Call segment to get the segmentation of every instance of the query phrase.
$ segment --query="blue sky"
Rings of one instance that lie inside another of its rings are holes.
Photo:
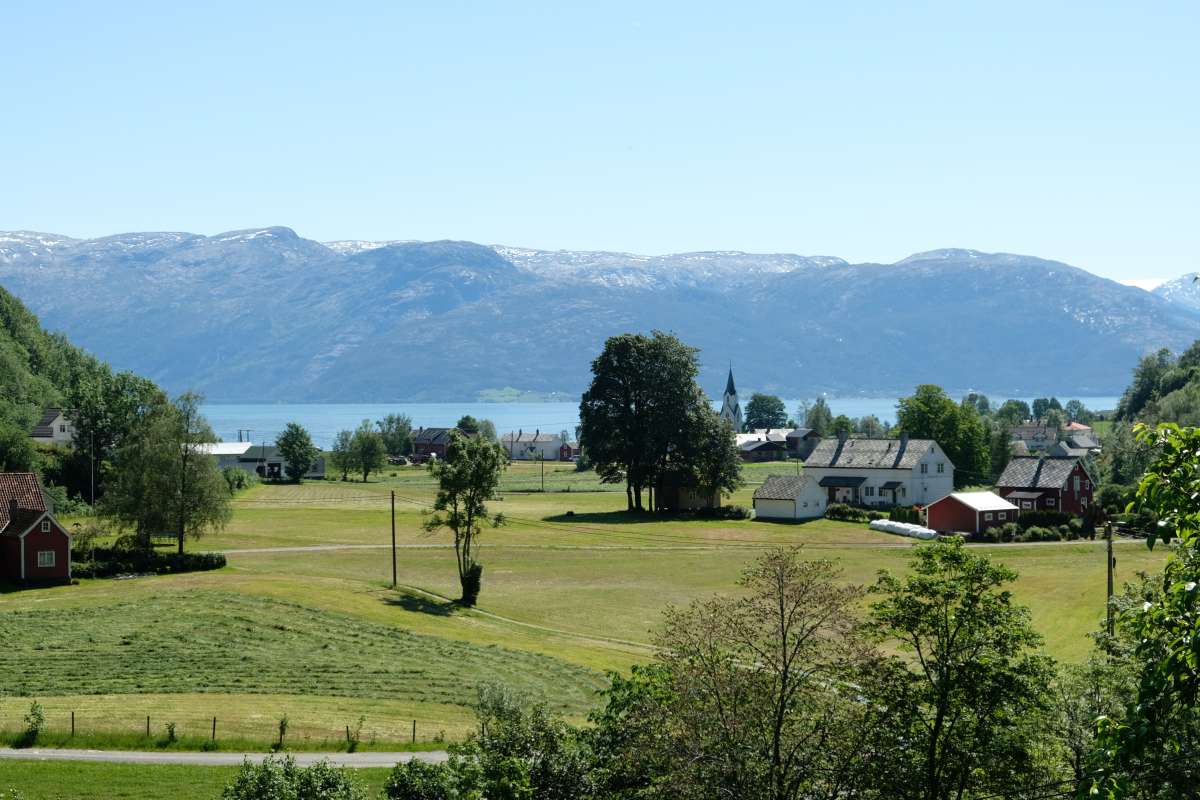
[[[16,0],[0,14],[0,227],[92,236],[131,230],[184,230],[205,233],[279,223],[313,239],[460,239],[548,248],[609,249],[654,253],[712,249],[783,251],[886,262],[939,246],[1017,252],[1059,259],[1117,279],[1157,279],[1200,269],[1200,5],[1194,3],[602,3],[205,3],[181,12],[169,3],[57,3]]]

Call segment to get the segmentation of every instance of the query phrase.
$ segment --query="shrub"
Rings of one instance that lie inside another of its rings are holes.
[[[290,756],[280,761],[269,755],[260,765],[245,761],[234,779],[225,786],[221,796],[222,800],[366,800],[367,795],[363,787],[349,772],[333,768],[325,761],[306,768],[298,767]]]
[[[996,529],[1000,541],[1006,543],[1015,541],[1020,533],[1020,526],[1015,522],[1008,522]]]
[[[723,506],[715,508],[702,508],[697,510],[696,516],[703,518],[731,520],[742,520],[749,519],[752,514],[751,510],[743,506],[737,505]]]
[[[1022,528],[1056,526],[1069,523],[1074,516],[1066,512],[1045,510],[1028,510],[1020,513],[1017,522]]]
[[[29,711],[23,717],[25,728],[20,737],[14,745],[18,747],[32,747],[37,741],[45,724],[44,710],[40,703],[35,700],[31,704]]]
[[[166,739],[167,743],[173,743],[177,741],[177,727],[176,722],[166,722]]]
[[[451,800],[455,795],[454,789],[449,770],[445,765],[424,762],[416,759],[397,764],[390,774],[384,786],[384,797],[388,800]]]
[[[890,511],[888,517],[891,521],[913,524],[922,524],[920,513],[914,508],[910,506],[895,506]]]
[[[884,519],[888,519],[888,516],[881,512],[872,510],[867,512],[867,520],[872,521]]]
[[[868,522],[867,514],[864,510],[841,503],[830,503],[826,509],[825,517],[828,519],[852,522]]]
[[[72,564],[72,575],[81,578],[100,578],[123,574],[169,574],[220,569],[227,565],[225,554],[207,552],[163,553],[142,548],[128,550],[115,546],[110,548],[94,548],[91,561]]]
[[[237,467],[227,467],[222,470],[222,474],[231,495],[237,492],[251,487],[260,481],[257,475],[241,468]]]
[[[481,586],[481,581],[482,565],[478,563],[473,563],[464,576],[462,582],[462,604],[469,606],[475,606]]]

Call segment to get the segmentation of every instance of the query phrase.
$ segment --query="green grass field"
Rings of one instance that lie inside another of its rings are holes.
[[[239,496],[229,528],[189,547],[226,550],[230,566],[214,572],[100,581],[0,595],[0,674],[6,675],[6,695],[0,699],[0,732],[16,733],[33,697],[44,704],[51,743],[67,744],[70,712],[76,711],[77,737],[146,747],[145,718],[151,716],[151,739],[161,738],[169,721],[191,742],[210,735],[212,716],[218,717],[218,739],[264,747],[273,740],[280,716],[289,717],[289,747],[333,750],[344,745],[344,728],[363,717],[363,746],[382,749],[409,743],[416,719],[418,744],[461,737],[471,727],[470,701],[482,681],[504,682],[545,700],[573,720],[583,719],[610,671],[647,659],[664,607],[734,590],[740,570],[768,546],[803,545],[808,557],[833,560],[851,583],[869,584],[880,569],[903,570],[912,542],[849,524],[823,520],[799,524],[626,516],[624,493],[566,465],[545,464],[545,494],[541,464],[517,464],[508,471],[493,510],[505,513],[507,525],[485,532],[480,608],[466,611],[447,601],[459,591],[448,533],[425,533],[422,524],[436,487],[424,470],[405,467],[368,484],[325,481],[295,486],[259,486]],[[1021,573],[1014,596],[1029,607],[1051,654],[1065,662],[1085,658],[1104,610],[1105,558],[1101,542],[980,546]],[[1133,543],[1118,545],[1118,579],[1161,567],[1163,555]],[[754,485],[785,465],[758,464],[747,468],[748,483],[732,500],[748,507]],[[391,589],[390,491],[396,491],[398,589]]]
[[[0,762],[0,792],[17,790],[25,800],[137,800],[171,798],[186,800],[193,798],[219,798],[222,788],[235,774],[238,768],[225,766],[143,765],[18,760]],[[385,769],[355,769],[352,774],[367,788],[369,797],[378,797],[389,772]]]

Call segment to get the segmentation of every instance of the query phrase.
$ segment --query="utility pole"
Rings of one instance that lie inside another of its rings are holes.
[[[1114,634],[1114,620],[1112,602],[1114,591],[1114,575],[1115,559],[1113,555],[1113,530],[1111,522],[1107,522],[1105,527],[1106,539],[1107,571],[1107,586],[1106,609],[1107,631],[1110,637]]]
[[[541,492],[544,493],[545,492],[544,471],[544,456],[539,458],[541,473]]]
[[[90,455],[89,459],[90,477],[90,504],[94,509],[95,503],[95,464],[94,441],[94,431],[89,431],[89,443]]]
[[[392,556],[392,571],[393,579],[392,588],[397,589],[397,568],[396,545],[395,508],[395,493],[393,489],[391,492],[391,534]]]

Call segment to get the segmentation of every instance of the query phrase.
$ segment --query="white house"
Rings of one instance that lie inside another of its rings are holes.
[[[826,495],[809,474],[798,476],[788,476],[772,475],[753,494],[753,504],[756,518],[765,519],[805,519],[821,517],[825,513]]]
[[[561,435],[541,434],[539,429],[532,433],[526,433],[519,430],[515,433],[509,432],[500,437],[500,442],[504,450],[511,460],[539,460],[556,461],[560,460],[563,441]]]
[[[36,426],[32,430],[30,436],[36,443],[59,447],[68,447],[72,445],[74,432],[72,424],[65,411],[57,408],[46,409]]]
[[[218,468],[223,469],[229,467],[239,467],[243,466],[240,461],[241,457],[245,455],[253,445],[251,442],[218,442],[216,443],[206,443],[199,446],[199,450],[216,458]]]
[[[866,505],[924,505],[952,493],[954,484],[954,466],[936,441],[925,439],[910,439],[906,434],[897,439],[851,439],[842,434],[838,438],[822,440],[805,461],[805,471],[826,493],[826,501]]]
[[[253,473],[266,480],[281,480],[286,477],[287,463],[275,445],[256,445],[249,442],[219,442],[202,444],[199,450],[216,458],[218,468],[237,467]],[[307,479],[322,480],[326,475],[325,456],[318,455],[308,471],[303,477]]]

